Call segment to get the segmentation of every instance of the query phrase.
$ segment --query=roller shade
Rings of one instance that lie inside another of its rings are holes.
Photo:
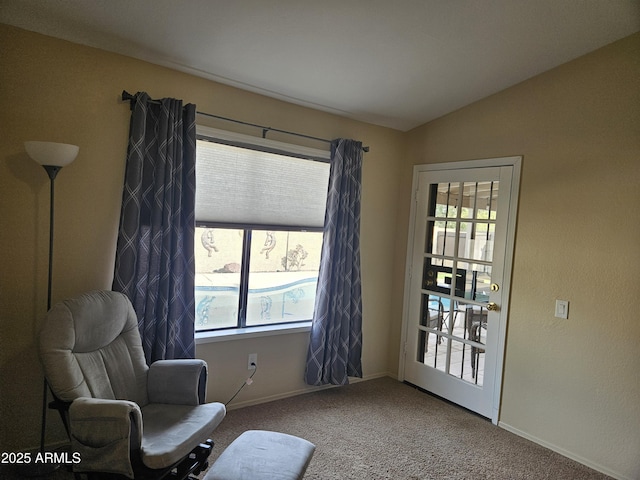
[[[328,163],[207,141],[197,140],[196,178],[196,203],[195,207],[196,221],[263,226],[322,228],[324,223],[329,172],[330,167]]]

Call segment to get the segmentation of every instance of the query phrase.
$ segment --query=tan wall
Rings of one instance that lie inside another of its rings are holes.
[[[404,192],[410,190],[412,165],[515,155],[524,155],[523,163],[500,421],[505,426],[621,478],[640,478],[640,316],[637,304],[640,257],[640,223],[637,210],[640,199],[640,34],[636,34],[409,132],[409,152],[402,182]],[[569,320],[561,320],[554,317],[555,298],[570,300]],[[408,221],[409,192],[403,194],[404,211],[399,217],[405,222],[398,232],[405,232]],[[398,241],[399,259],[405,254],[405,247]],[[394,312],[401,297],[394,296]],[[398,319],[391,330],[398,332]]]
[[[640,331],[634,296],[639,293],[635,273],[640,263],[640,223],[634,210],[639,201],[640,153],[640,35],[635,35],[405,134],[287,104],[139,61],[0,25],[0,256],[0,445],[3,450],[33,447],[38,441],[41,376],[34,349],[34,334],[46,305],[48,221],[48,181],[44,171],[27,157],[21,142],[36,139],[80,144],[78,160],[61,172],[56,183],[56,241],[53,300],[57,300],[92,288],[109,288],[111,284],[130,110],[118,101],[119,92],[145,90],[155,97],[172,96],[196,103],[200,110],[328,138],[341,136],[359,139],[372,148],[365,157],[362,237],[365,377],[397,372],[412,165],[511,155],[524,155],[502,404],[502,424],[622,478],[637,478],[640,472],[637,454],[640,449],[640,357],[636,348]],[[212,376],[209,400],[227,400],[246,377],[247,354],[258,352],[260,369],[254,384],[242,393],[239,402],[259,401],[305,390],[302,376],[307,334],[294,334],[199,345],[196,354],[209,362]],[[571,300],[569,321],[554,319],[553,308],[556,297]],[[58,419],[50,422],[48,442],[64,439]],[[233,129],[231,124],[215,124],[220,128]]]
[[[109,289],[111,285],[120,206],[130,111],[127,104],[118,101],[123,88],[132,93],[145,90],[153,97],[176,97],[195,104],[203,111],[325,138],[345,137],[358,139],[371,147],[363,168],[362,242],[364,333],[363,369],[365,377],[388,374],[387,351],[391,310],[391,287],[399,178],[400,133],[281,102],[133,59],[0,25],[0,250],[2,270],[0,277],[0,442],[3,451],[38,445],[42,378],[35,350],[34,334],[46,308],[49,188],[45,171],[28,158],[23,146],[24,140],[46,140],[80,145],[80,152],[74,163],[62,170],[56,181],[56,216],[53,301],[93,289]],[[226,401],[246,378],[247,353],[259,353],[260,370],[253,385],[237,398],[242,403],[303,390],[302,372],[308,339],[307,334],[298,334],[198,345],[197,355],[209,361],[212,377],[208,399]],[[58,419],[51,414],[47,442],[65,439]],[[233,130],[234,124],[220,123],[208,125]],[[271,135],[273,139],[290,141],[294,138]],[[241,133],[262,134],[254,130],[240,129]]]

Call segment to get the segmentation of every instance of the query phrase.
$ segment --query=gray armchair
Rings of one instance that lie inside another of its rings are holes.
[[[207,467],[207,458],[213,444],[208,438],[225,416],[225,406],[220,403],[204,403],[208,367],[203,360],[161,360],[147,367],[138,330],[136,315],[130,302],[124,294],[108,291],[95,291],[57,304],[48,313],[39,336],[39,350],[47,381],[56,400],[54,404],[60,412],[71,441],[72,450],[80,454],[81,462],[74,466],[74,472],[117,474],[130,478],[185,478],[192,473],[197,474]]]

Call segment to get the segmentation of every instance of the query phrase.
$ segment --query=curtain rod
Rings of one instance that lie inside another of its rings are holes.
[[[295,136],[317,141],[328,143],[330,144],[332,140],[321,138],[284,130],[247,122],[230,118],[212,114],[204,112],[196,111],[197,114],[200,115],[249,126],[262,129],[262,138],[266,138],[266,134],[271,131],[284,134]],[[136,100],[136,96],[131,94],[124,90],[122,91],[122,101],[129,101],[132,108]],[[369,146],[362,147],[363,152],[369,152]]]

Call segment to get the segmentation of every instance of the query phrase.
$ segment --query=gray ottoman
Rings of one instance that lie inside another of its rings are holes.
[[[251,430],[243,433],[228,446],[208,471],[203,480],[301,480],[315,450],[315,445],[301,438],[282,433],[258,430]]]

